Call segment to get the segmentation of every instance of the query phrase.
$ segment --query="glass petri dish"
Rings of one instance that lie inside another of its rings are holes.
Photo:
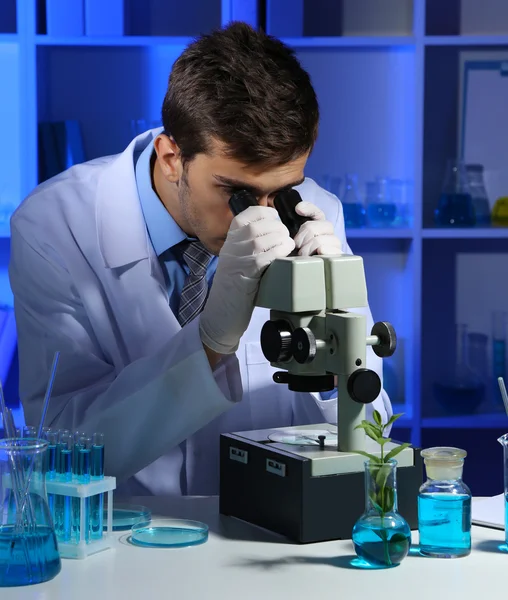
[[[142,525],[148,525],[151,520],[151,511],[146,507],[139,505],[134,505],[114,502],[113,507],[113,523],[112,525],[113,531],[123,531],[131,529],[135,524]],[[107,529],[107,509],[104,509],[103,524],[104,531]]]
[[[319,448],[320,444],[319,436],[324,436],[324,447],[336,447],[338,443],[337,434],[334,432],[326,430],[289,430],[287,431],[275,431],[269,434],[268,437],[269,441],[285,444],[303,446],[314,446]]]
[[[159,518],[151,520],[150,524],[142,523],[135,524],[132,528],[131,542],[135,545],[145,547],[156,547],[173,548],[186,547],[198,545],[205,543],[208,538],[208,526],[202,522],[180,519]]]

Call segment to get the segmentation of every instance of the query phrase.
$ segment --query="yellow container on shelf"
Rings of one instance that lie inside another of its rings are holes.
[[[508,227],[508,196],[502,196],[496,201],[492,211],[491,220],[493,226],[502,227]]]

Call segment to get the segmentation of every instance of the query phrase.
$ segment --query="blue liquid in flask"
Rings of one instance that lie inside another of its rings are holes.
[[[31,531],[20,534],[14,533],[14,526],[0,526],[0,587],[20,586],[41,583],[52,579],[61,571],[61,563],[54,531],[49,527],[35,527]]]
[[[465,494],[421,493],[418,499],[419,524],[420,540],[420,552],[425,555],[449,558],[465,556],[471,553],[471,497]]]
[[[374,227],[387,227],[393,224],[396,218],[397,208],[394,203],[373,202],[368,204],[367,211],[369,222],[370,225]]]
[[[471,227],[476,225],[476,217],[474,209],[473,202],[471,195],[467,193],[442,193],[439,199],[438,206],[435,212],[435,223],[437,226],[450,227]]]
[[[408,554],[411,542],[411,533],[409,527],[405,521],[399,524],[387,515],[384,528],[380,524],[380,518],[375,518],[371,524],[368,517],[357,522],[353,531],[353,539],[355,550],[359,558],[367,563],[366,568],[394,566],[398,565]],[[391,521],[390,526],[386,525]]]
[[[349,203],[345,202],[347,203],[343,203],[343,208],[345,225],[346,227],[359,228],[364,227],[366,223],[365,213],[365,209],[361,203]]]

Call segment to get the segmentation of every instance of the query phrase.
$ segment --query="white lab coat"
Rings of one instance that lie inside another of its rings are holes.
[[[196,321],[181,329],[169,305],[162,271],[147,234],[136,187],[133,153],[146,147],[158,130],[139,135],[121,154],[78,165],[38,187],[22,204],[11,220],[11,261],[9,269],[18,330],[20,371],[20,394],[28,424],[38,422],[54,351],[61,350],[61,359],[45,425],[88,432],[103,431],[106,439],[106,472],[125,482],[125,493],[174,494],[210,494],[218,491],[218,450],[220,433],[304,423],[336,422],[336,400],[321,401],[319,394],[294,393],[271,379],[274,371],[264,357],[259,344],[260,329],[269,316],[266,309],[257,309],[236,353],[212,374],[201,347]],[[345,252],[349,252],[340,202],[308,178],[298,189],[303,199],[317,204],[334,224]],[[389,400],[384,390],[374,404],[386,419],[392,414]],[[368,366],[382,375],[381,360],[368,348]]]

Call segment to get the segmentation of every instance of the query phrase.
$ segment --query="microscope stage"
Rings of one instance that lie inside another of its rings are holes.
[[[280,451],[282,455],[292,454],[311,461],[310,472],[312,477],[317,477],[350,473],[364,472],[366,457],[352,452],[337,452],[337,426],[326,424],[296,426],[270,429],[239,432],[234,434],[249,441],[265,444],[267,449],[276,453]],[[405,449],[397,455],[397,462],[399,467],[408,467],[414,464],[413,448],[409,447]],[[367,437],[365,451],[376,456],[380,456],[380,449],[378,444]],[[385,445],[385,454],[400,444],[390,442]],[[319,435],[325,435],[325,446],[322,448],[318,439]]]

